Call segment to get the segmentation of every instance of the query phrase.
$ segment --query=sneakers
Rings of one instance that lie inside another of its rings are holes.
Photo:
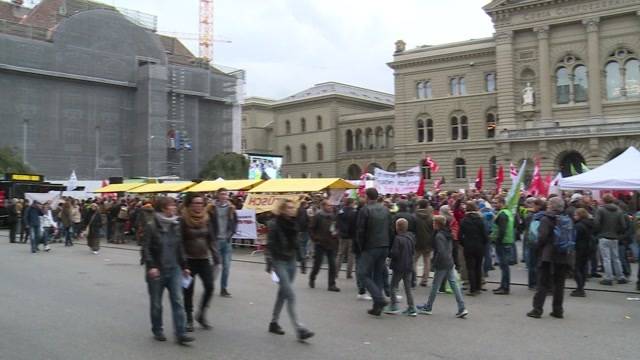
[[[47,244],[44,248],[45,251],[47,252],[51,250],[50,246],[48,245]]]
[[[375,316],[379,316],[382,314],[382,310],[388,305],[388,302],[387,301],[383,301],[379,303],[374,303],[373,308],[368,311],[368,314]]]
[[[421,281],[420,284],[421,287],[426,287],[428,286],[428,282],[426,281]]]
[[[506,289],[500,288],[493,291],[493,294],[498,295],[509,295],[510,291]]]
[[[570,293],[570,296],[575,297],[586,297],[586,294],[584,290],[578,290],[576,289]]]
[[[358,294],[357,296],[357,300],[364,301],[370,301],[373,299],[368,294],[364,293],[365,294]]]
[[[159,334],[154,334],[154,336],[153,336],[156,341],[164,342],[168,340],[167,339],[166,336],[162,333],[157,333]]]
[[[95,255],[99,255],[99,251],[93,251],[92,253]]]
[[[558,319],[563,319],[563,314],[561,313],[552,312],[551,311],[550,316]]]
[[[542,314],[539,312],[535,310],[532,310],[526,314],[529,317],[537,319],[540,319]]]
[[[400,313],[400,310],[397,304],[391,304],[384,309],[384,313],[387,314],[396,314]]]
[[[432,310],[426,308],[426,304],[422,304],[417,306],[417,312],[422,315],[432,315]]]
[[[458,312],[457,314],[456,312],[456,317],[459,318],[464,318],[469,314],[468,310],[464,309],[463,310]]]
[[[185,345],[195,340],[196,339],[190,336],[184,335],[177,338],[177,340],[178,344],[183,345]]]
[[[222,288],[220,292],[220,295],[221,297],[230,298],[232,297],[230,293],[226,290],[228,289]]]
[[[620,279],[616,282],[619,284],[627,284],[629,281],[625,278],[621,278],[623,279]]]
[[[340,292],[340,289],[334,285],[335,286],[330,286],[328,289],[328,291],[333,292]]]
[[[297,337],[300,342],[304,341],[314,336],[315,334],[311,331],[307,329],[303,328],[301,328],[298,332]]]
[[[416,307],[409,307],[404,311],[403,310],[402,315],[413,317],[415,317],[417,316],[417,312],[415,308]]]
[[[310,277],[309,282],[309,287],[313,289],[314,287],[315,289],[315,279],[311,279]]]
[[[608,280],[604,279],[606,280],[602,280],[599,282],[601,285],[612,286],[613,284],[614,283],[610,280]]]
[[[596,278],[602,278],[602,275],[596,272],[597,273],[593,273],[592,272],[591,277]]]
[[[271,333],[279,335],[283,335],[285,334],[284,330],[280,327],[278,323],[274,322],[271,322],[269,325],[269,330],[267,330]]]

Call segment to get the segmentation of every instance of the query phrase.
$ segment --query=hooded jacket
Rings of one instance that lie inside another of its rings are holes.
[[[487,233],[485,229],[484,220],[478,212],[468,212],[461,221],[459,238],[466,253],[473,252],[479,252],[484,253],[485,248],[489,241]]]
[[[606,204],[598,208],[595,218],[596,228],[599,238],[604,238],[614,240],[618,240],[625,233],[626,225],[623,212],[616,204]]]
[[[414,271],[413,262],[415,251],[415,237],[411,232],[407,232],[396,235],[390,252],[390,256],[391,260],[390,267],[394,272],[405,273],[411,273]]]
[[[450,232],[445,229],[441,229],[443,230],[436,231],[434,239],[434,252],[433,268],[436,270],[448,270],[452,268],[454,264],[452,253],[453,240]]]
[[[433,238],[434,234],[433,223],[432,211],[429,207],[425,209],[417,209],[415,215],[416,243],[415,248],[416,252],[421,252],[432,251],[433,245]]]
[[[595,248],[595,244],[593,236],[594,228],[594,221],[590,218],[582,219],[576,222],[574,227],[576,231],[576,241],[575,248],[577,256],[586,256],[590,255]]]

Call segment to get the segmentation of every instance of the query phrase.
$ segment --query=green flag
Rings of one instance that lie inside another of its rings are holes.
[[[522,187],[524,179],[526,163],[526,160],[524,160],[517,175],[514,179],[510,190],[507,196],[505,203],[507,208],[515,215],[516,213]]]
[[[581,163],[581,167],[582,173],[589,171],[591,170],[586,166],[586,164],[585,163]]]
[[[573,164],[571,164],[570,167],[570,171],[572,176],[574,176],[578,174]]]

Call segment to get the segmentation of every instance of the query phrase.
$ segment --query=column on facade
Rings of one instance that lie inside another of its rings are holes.
[[[539,80],[541,120],[552,120],[552,84],[551,82],[552,76],[550,68],[549,32],[549,25],[544,26],[537,27],[533,30],[538,33],[538,50],[539,72],[538,76]]]
[[[590,109],[590,114],[592,118],[598,117],[602,117],[602,104],[601,81],[600,47],[599,40],[599,31],[598,26],[600,19],[598,18],[591,18],[583,20],[583,23],[586,27],[587,35],[587,43],[588,51],[587,55],[588,75],[588,97]]]
[[[496,42],[496,57],[497,87],[499,90],[497,96],[497,102],[500,122],[498,133],[505,129],[510,130],[516,129],[515,105],[514,98],[516,91],[514,87],[513,47],[513,32],[509,30],[497,32],[495,36]]]

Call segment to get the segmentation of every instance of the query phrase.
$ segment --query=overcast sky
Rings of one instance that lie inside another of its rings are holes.
[[[275,98],[283,98],[321,82],[336,81],[377,90],[393,93],[393,75],[386,63],[392,60],[395,40],[403,39],[409,48],[427,44],[431,45],[490,36],[493,32],[490,19],[480,8],[490,0],[227,0],[215,0],[214,37],[231,43],[215,42],[214,47],[214,63],[244,69],[247,73],[247,95]],[[103,2],[156,15],[160,32],[186,33],[184,42],[197,56],[198,10],[199,0],[103,0]]]

